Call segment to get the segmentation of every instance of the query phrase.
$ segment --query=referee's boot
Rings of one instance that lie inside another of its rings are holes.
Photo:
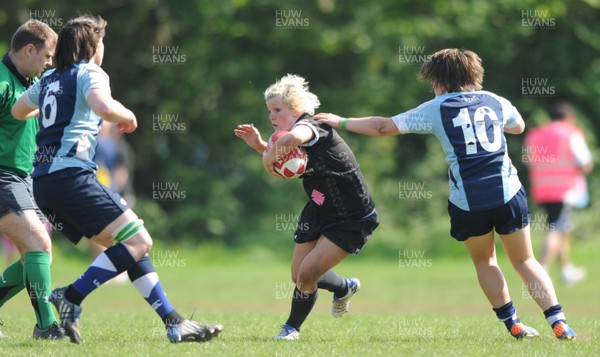
[[[56,308],[59,314],[60,322],[60,326],[65,330],[65,335],[69,336],[71,342],[79,344],[82,340],[79,328],[79,319],[82,312],[82,307],[69,302],[64,296],[67,286],[53,290],[50,296],[50,301]]]
[[[35,339],[54,340],[59,340],[65,338],[65,331],[61,328],[57,322],[55,322],[47,328],[42,330],[36,324],[33,331],[33,336]]]

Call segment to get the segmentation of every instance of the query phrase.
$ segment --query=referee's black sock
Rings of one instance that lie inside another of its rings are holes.
[[[318,289],[314,293],[310,293],[301,292],[296,286],[294,292],[292,299],[291,312],[286,324],[293,327],[299,331],[301,326],[311,311],[317,299],[318,295]]]
[[[327,290],[334,293],[338,297],[344,297],[348,292],[347,280],[343,278],[332,270],[327,270],[329,271],[325,272],[318,282],[318,288]]]

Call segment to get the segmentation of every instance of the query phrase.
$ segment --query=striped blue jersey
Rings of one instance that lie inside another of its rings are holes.
[[[51,69],[25,93],[31,102],[40,108],[39,125],[39,131],[36,138],[38,148],[35,156],[33,177],[37,177],[68,168],[84,168],[96,170],[97,166],[92,160],[94,156],[97,143],[96,138],[102,124],[102,120],[89,106],[86,99],[91,90],[98,89],[110,91],[108,75],[98,66],[92,63],[81,62],[71,66],[59,74]]]
[[[443,94],[411,110],[391,118],[401,133],[433,134],[437,137],[445,153],[445,160],[449,167],[450,202],[466,211],[479,211],[498,207],[508,202],[521,189],[521,183],[508,155],[504,127],[512,128],[518,125],[520,114],[508,100],[488,91],[476,91],[472,92],[456,92]]]

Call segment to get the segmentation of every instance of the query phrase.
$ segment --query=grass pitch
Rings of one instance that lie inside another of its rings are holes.
[[[521,319],[540,331],[540,338],[532,341],[515,341],[497,320],[477,284],[475,273],[465,253],[464,260],[449,260],[404,250],[398,259],[372,259],[351,256],[335,270],[345,276],[355,276],[361,279],[362,289],[352,300],[350,313],[339,319],[330,317],[331,294],[323,290],[313,312],[303,326],[300,341],[273,341],[289,311],[289,299],[294,286],[289,281],[289,264],[264,253],[243,256],[206,247],[195,250],[179,248],[155,249],[152,257],[169,297],[180,313],[188,316],[193,313],[196,320],[222,323],[225,329],[219,338],[209,343],[169,344],[160,320],[129,284],[102,286],[84,301],[81,327],[84,343],[78,346],[65,341],[34,341],[31,336],[35,319],[25,293],[21,293],[0,310],[4,325],[0,329],[12,338],[0,341],[0,356],[186,356],[507,356],[600,356],[600,308],[596,275],[600,267],[597,257],[600,250],[591,243],[573,253],[588,269],[588,281],[570,288],[556,281],[557,292],[570,323],[578,333],[577,341],[557,341],[543,316],[501,253],[500,260]],[[56,287],[72,282],[85,268],[84,261],[68,258],[73,252],[56,249],[53,267],[53,279]]]

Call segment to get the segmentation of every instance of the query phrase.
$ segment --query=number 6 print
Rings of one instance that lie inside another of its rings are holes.
[[[46,128],[54,124],[56,119],[57,109],[57,101],[56,96],[60,91],[60,85],[59,81],[55,81],[48,85],[43,101],[43,107],[41,111],[42,123],[43,127]]]

